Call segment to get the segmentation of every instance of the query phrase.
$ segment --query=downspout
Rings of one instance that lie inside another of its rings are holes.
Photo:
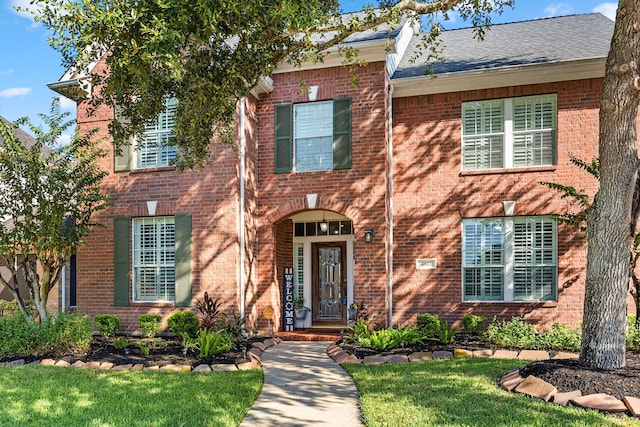
[[[240,162],[239,175],[240,186],[239,217],[239,269],[238,273],[239,293],[239,309],[241,318],[245,318],[245,276],[244,272],[245,256],[245,242],[246,238],[245,233],[245,148],[246,144],[245,129],[245,99],[243,96],[240,100],[239,127],[240,151],[240,155],[239,164]]]
[[[393,108],[392,110],[394,86],[390,83],[388,97],[388,142],[387,146],[388,176],[388,186],[387,190],[388,198],[388,229],[389,231],[387,247],[387,261],[389,268],[387,277],[388,307],[388,326],[393,327],[393,258],[394,236],[394,216],[393,193],[393,177],[394,173],[393,168]]]
[[[61,298],[61,309],[57,310],[60,311],[64,312],[66,307],[66,270],[67,266],[66,257],[65,258],[65,264],[62,269],[61,276],[61,283],[59,287],[59,289],[62,293]]]

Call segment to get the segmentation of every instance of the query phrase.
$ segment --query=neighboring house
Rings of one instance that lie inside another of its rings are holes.
[[[72,255],[68,260],[60,281],[51,291],[47,306],[48,312],[55,312],[64,310],[75,307],[75,255]],[[23,145],[27,147],[32,147],[36,141],[31,135],[19,128],[15,128],[13,133]],[[13,300],[13,296],[4,286],[0,285],[0,300]],[[24,283],[24,279],[20,278],[20,295],[26,299],[30,299],[28,290]],[[11,278],[9,270],[0,261],[0,273],[6,281]],[[5,227],[12,227],[12,224],[6,216],[4,218],[0,216],[0,226]],[[5,125],[11,125],[11,122],[1,116],[0,119]],[[0,135],[0,151],[4,145],[4,139]],[[42,152],[47,153],[48,148],[44,147]],[[64,283],[64,292],[59,291]]]
[[[543,326],[558,321],[578,326],[582,316],[587,242],[579,232],[552,219],[551,213],[568,211],[567,201],[540,184],[541,180],[574,185],[593,194],[598,184],[568,161],[571,155],[588,161],[597,155],[599,100],[613,22],[598,13],[494,25],[481,42],[473,39],[471,29],[445,31],[442,36],[445,64],[435,64],[435,79],[425,74],[417,49],[419,38],[409,23],[392,32],[393,50],[385,50],[387,30],[370,31],[347,40],[369,64],[359,70],[359,86],[351,86],[349,72],[332,53],[323,64],[283,65],[239,104],[237,149],[213,144],[210,167],[180,173],[169,165],[176,151],[161,144],[171,132],[173,102],[168,100],[167,111],[137,142],[141,148],[106,158],[102,166],[111,173],[104,183],[115,204],[97,218],[106,228],[94,230],[78,250],[78,309],[90,314],[117,313],[130,330],[140,313],[155,312],[165,316],[202,298],[204,292],[221,301],[224,309],[246,315],[248,329],[266,329],[265,309],[273,308],[275,329],[283,330],[285,269],[292,269],[294,290],[312,311],[300,325],[345,327],[349,304],[364,302],[370,314],[378,314],[389,323],[402,325],[415,321],[417,314],[430,312],[456,324],[468,313],[505,318],[520,314]],[[98,127],[103,137],[115,113],[104,106],[88,118],[82,77],[69,74],[53,85],[57,92],[76,95],[80,130]],[[98,62],[92,72],[104,72],[105,62]],[[299,81],[309,84],[309,93],[300,90]]]

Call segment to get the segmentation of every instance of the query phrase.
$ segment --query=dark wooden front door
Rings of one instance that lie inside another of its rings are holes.
[[[313,260],[312,271],[313,276],[312,291],[313,307],[312,305],[313,324],[344,324],[346,320],[346,247],[345,242],[335,243],[315,243],[312,247]]]

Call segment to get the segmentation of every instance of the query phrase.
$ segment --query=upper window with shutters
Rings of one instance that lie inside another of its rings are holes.
[[[351,167],[351,99],[337,99],[336,100],[295,104],[285,104],[277,105],[275,111],[275,173],[326,171],[336,169],[347,169]]]
[[[556,164],[557,98],[555,94],[462,103],[462,170],[473,170],[549,166]]]
[[[175,123],[175,116],[177,103],[175,98],[170,98],[165,101],[165,111],[160,114],[156,121],[147,124],[144,133],[136,138],[129,147],[123,147],[120,155],[115,158],[115,171],[125,171],[133,169],[143,169],[164,167],[171,166],[172,162],[176,157],[176,147],[170,144],[170,139],[173,135],[173,130]]]

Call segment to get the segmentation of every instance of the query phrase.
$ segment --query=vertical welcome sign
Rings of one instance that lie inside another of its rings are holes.
[[[293,294],[294,287],[293,286],[293,268],[284,268],[284,316],[284,332],[294,332],[294,326],[295,312],[293,304],[294,295]]]

